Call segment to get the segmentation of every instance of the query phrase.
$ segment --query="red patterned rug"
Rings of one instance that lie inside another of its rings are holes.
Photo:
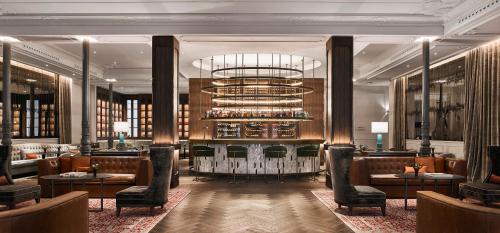
[[[116,212],[115,199],[104,199],[104,212],[89,212],[89,232],[94,233],[116,233],[120,232],[129,233],[137,233],[148,232],[173,209],[191,192],[187,189],[177,188],[170,191],[169,196],[169,200],[163,209],[156,208],[155,216],[149,216],[149,208],[122,208],[120,217],[116,217]],[[100,207],[100,199],[89,199],[89,208],[96,208]]]
[[[314,195],[338,217],[355,232],[416,232],[416,210],[410,210],[408,211],[404,210],[404,199],[387,199],[386,216],[382,216],[380,208],[353,208],[353,216],[349,216],[347,206],[337,210],[338,205],[334,202],[333,191],[329,190],[323,190],[319,191],[311,191]],[[408,206],[411,208],[415,208],[416,204],[416,199],[408,199]]]

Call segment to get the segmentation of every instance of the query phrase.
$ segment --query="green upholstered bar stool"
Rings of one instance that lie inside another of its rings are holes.
[[[214,164],[215,162],[215,156],[214,158],[215,153],[215,149],[211,147],[205,146],[193,146],[192,151],[193,149],[193,155],[195,159],[194,161],[195,165],[196,176],[195,180],[198,181],[199,179],[199,161],[201,157],[211,157],[212,159],[212,174],[214,174],[215,168]]]
[[[232,158],[233,160],[232,172],[233,174],[233,182],[236,182],[236,171],[235,171],[237,167],[236,158],[245,158],[246,160],[246,167],[247,179],[249,179],[248,162],[249,164],[248,157],[248,148],[243,146],[227,146],[226,148],[228,160],[228,169],[230,169],[229,163],[230,163],[229,159]]]
[[[319,145],[306,145],[308,146],[299,147],[296,149],[297,157],[296,155],[297,163],[297,174],[298,172],[299,168],[299,163],[298,159],[299,157],[306,158],[310,158],[312,161],[312,166],[311,164],[313,176],[313,181],[317,180],[316,179],[315,174],[316,176],[315,167],[315,159],[318,157],[319,153]]]
[[[269,159],[273,158],[277,158],[278,160],[278,181],[281,181],[280,174],[281,176],[282,170],[281,168],[280,170],[280,159],[282,159],[286,157],[287,152],[287,148],[284,146],[271,146],[263,149],[265,159],[269,158]],[[265,174],[267,174],[267,165],[266,167],[267,162],[265,160],[264,166],[265,164]],[[284,171],[284,164],[282,167]]]

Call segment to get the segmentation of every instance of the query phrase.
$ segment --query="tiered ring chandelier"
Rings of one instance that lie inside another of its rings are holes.
[[[201,88],[202,92],[211,95],[211,108],[203,115],[202,120],[232,122],[257,122],[270,121],[274,122],[293,121],[306,121],[314,119],[304,108],[304,96],[313,92],[312,88],[304,86],[304,71],[312,68],[314,74],[315,63],[319,63],[307,57],[277,54],[232,54],[230,55],[220,55],[215,58],[223,62],[214,65],[214,57],[211,57],[208,65],[210,70],[210,85]],[[202,68],[207,68],[200,59],[197,65],[200,67],[200,77]]]

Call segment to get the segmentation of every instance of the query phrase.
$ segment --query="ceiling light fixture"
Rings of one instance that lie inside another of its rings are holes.
[[[74,36],[74,38],[81,42],[85,41],[85,40],[89,42],[94,43],[98,42],[97,39],[94,38],[90,36]]]
[[[37,80],[33,79],[26,79],[27,82],[37,82]]]
[[[421,43],[426,40],[429,40],[427,41],[431,42],[439,38],[440,37],[434,36],[422,36],[424,37],[420,37],[415,40],[415,42]]]
[[[19,42],[21,41],[16,38],[8,36],[0,36],[0,41],[3,42],[7,42],[12,43]]]
[[[107,82],[116,82],[118,81],[114,78],[109,78],[104,80]]]

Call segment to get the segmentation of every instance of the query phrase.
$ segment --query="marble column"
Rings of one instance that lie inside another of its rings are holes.
[[[153,77],[152,94],[153,98],[152,102],[153,110],[153,146],[150,148],[152,153],[163,153],[161,147],[165,147],[174,146],[175,148],[172,171],[171,182],[171,187],[176,187],[179,183],[179,169],[178,162],[180,145],[179,147],[177,119],[178,109],[178,74],[179,46],[177,41],[174,36],[153,36],[152,57],[152,71]]]
[[[109,83],[109,89],[108,87],[109,95],[109,100],[108,100],[110,105],[108,111],[108,149],[112,149],[113,147],[113,142],[114,138],[113,131],[114,118],[113,113],[113,84],[111,83]]]
[[[431,153],[430,142],[429,127],[430,129],[429,114],[430,88],[430,54],[429,43],[430,45],[429,39],[424,39],[422,43],[423,70],[422,73],[422,116],[421,137],[422,137],[420,149],[420,155],[430,155]]]
[[[0,175],[4,175],[9,183],[13,183],[11,172],[12,131],[11,94],[11,43],[3,43],[3,69],[2,90],[3,116],[2,123],[2,138],[1,145],[2,143],[0,162]]]
[[[90,108],[89,104],[90,74],[89,56],[90,44],[86,38],[83,42],[83,48],[82,53],[83,57],[82,66],[82,135],[81,140],[80,151],[81,155],[85,155],[90,156],[91,152],[90,138],[89,115],[89,108]]]

